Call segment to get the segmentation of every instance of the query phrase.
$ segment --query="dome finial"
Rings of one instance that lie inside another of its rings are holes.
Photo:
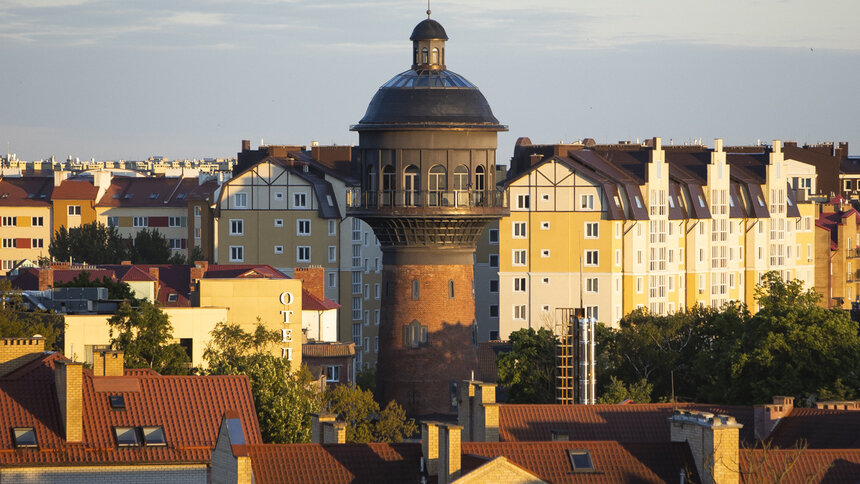
[[[428,0],[428,8],[426,12],[429,20],[430,17],[431,15],[430,3],[430,0]]]

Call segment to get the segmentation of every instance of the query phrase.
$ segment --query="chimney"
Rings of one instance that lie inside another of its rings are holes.
[[[241,143],[243,153],[245,151],[250,151],[250,140],[242,140]]]
[[[132,265],[131,261],[129,260],[123,260],[122,262],[121,260],[121,265],[124,266],[128,266]]]
[[[302,287],[314,296],[322,300],[325,300],[325,269],[321,266],[313,266],[315,267],[301,268],[294,268],[294,278],[302,281]]]
[[[472,441],[479,442],[499,442],[499,406],[496,402],[495,398],[496,392],[496,385],[491,383],[474,382],[474,394],[472,414],[473,418]]]
[[[539,153],[534,153],[530,155],[530,166],[533,166],[537,164],[543,159],[543,155]]]
[[[318,443],[316,444],[324,443],[324,431],[323,426],[325,423],[334,422],[336,419],[336,415],[329,413],[311,413],[312,439],[312,443]]]
[[[253,480],[251,464],[251,459],[249,455],[239,414],[234,410],[227,410],[224,415],[219,429],[215,447],[212,451],[211,457],[209,482],[223,484],[252,484]]]
[[[682,410],[675,410],[670,420],[672,442],[687,442],[696,464],[697,470],[702,484],[738,484],[740,480],[739,457],[739,431],[743,426],[736,421],[734,417],[703,412],[693,412]]]
[[[43,268],[38,270],[38,290],[42,291],[53,288],[54,284],[54,276],[52,268]]]
[[[768,438],[779,421],[793,410],[793,405],[794,397],[784,396],[773,396],[773,404],[758,405],[754,406],[754,435],[757,440],[763,440]]]
[[[460,382],[458,402],[458,424],[462,429],[462,440],[468,442],[473,441],[472,435],[472,431],[474,424],[473,410],[474,404],[475,390],[473,384],[474,380],[464,380]]]
[[[346,423],[337,421],[327,421],[322,424],[323,444],[344,444],[346,441]]]
[[[722,152],[723,150],[723,139],[719,138],[718,138],[714,140],[714,151],[718,152]]]
[[[160,286],[160,276],[159,278],[160,271],[159,267],[149,267],[148,271],[149,275],[155,279],[154,284],[153,298],[157,300]]]
[[[455,425],[441,425],[439,428],[439,439],[438,484],[448,484],[459,478],[461,473],[461,433],[462,427]]]
[[[94,352],[93,357],[93,370],[94,376],[124,376],[124,351],[103,350]]]
[[[45,351],[45,339],[39,335],[34,335],[33,337],[27,338],[4,338],[0,339],[0,376],[5,375],[36,358]]]
[[[57,360],[55,364],[54,376],[58,403],[63,424],[65,442],[81,442],[83,434],[82,425],[82,372],[83,364],[66,360]]]
[[[661,151],[662,149],[662,138],[660,137],[654,137],[652,140],[652,145],[654,150],[657,151]]]
[[[54,178],[54,187],[59,187],[62,183],[64,181],[68,178],[69,174],[69,172],[61,170],[58,170],[53,172]]]
[[[208,264],[204,265],[199,262],[195,262],[195,265],[191,267],[189,271],[190,277],[190,281],[189,287],[192,292],[196,290],[196,282],[204,277]]]
[[[426,469],[429,476],[437,476],[439,456],[439,424],[435,422],[421,422],[421,434],[422,454],[426,463]]]

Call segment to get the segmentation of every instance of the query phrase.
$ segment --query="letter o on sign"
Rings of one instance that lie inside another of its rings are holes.
[[[284,292],[280,294],[279,299],[281,304],[284,305],[291,305],[293,302],[293,295],[289,292]]]

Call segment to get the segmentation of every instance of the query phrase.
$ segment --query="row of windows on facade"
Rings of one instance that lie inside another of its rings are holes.
[[[462,164],[455,167],[453,174],[453,190],[460,191],[471,189],[476,190],[485,190],[486,176],[484,167],[480,165],[475,168],[474,186],[470,185],[470,175],[468,167]],[[447,170],[443,165],[435,164],[428,171],[428,190],[437,192],[448,190],[448,175]],[[421,186],[420,179],[420,171],[417,165],[409,165],[403,169],[403,190],[409,192],[417,192]],[[395,192],[395,170],[393,166],[387,165],[382,168],[382,181],[381,192]],[[377,191],[377,169],[375,165],[367,165],[368,185],[371,191]]]
[[[40,238],[25,239],[13,238],[2,238],[2,248],[36,249],[44,248],[44,239]]]
[[[579,198],[579,204],[578,206],[580,210],[586,210],[590,211],[595,210],[595,194],[581,194]],[[515,208],[519,210],[528,210],[531,208],[530,195],[526,194],[520,194],[516,196],[515,203]],[[541,194],[541,201],[546,202],[550,202],[551,200],[550,194]]]
[[[370,336],[363,336],[363,331],[361,323],[354,323],[352,330],[353,341],[355,344],[357,349],[364,353],[371,353],[370,342]],[[378,336],[374,336],[373,354],[379,352]]]
[[[229,219],[229,235],[234,236],[241,236],[245,235],[244,226],[244,219]],[[312,231],[311,228],[311,219],[300,219],[296,221],[296,232],[297,236],[310,236]],[[336,220],[328,220],[328,236],[336,236]],[[279,219],[274,219],[273,226],[276,228],[284,228],[284,219],[277,218]]]
[[[308,200],[309,198],[307,193],[300,192],[298,193],[293,193],[291,208],[298,209],[306,209],[311,208],[308,204]],[[235,209],[248,208],[248,193],[235,193],[232,197],[233,202],[231,208]],[[273,200],[284,200],[284,192],[273,192]],[[330,195],[326,195],[326,201],[329,206],[334,206],[334,201]]]
[[[137,447],[141,446],[152,447],[163,447],[167,445],[166,438],[164,431],[163,426],[154,426],[122,427],[112,427],[117,447]],[[12,429],[13,441],[15,448],[38,448],[39,446],[36,433],[34,427],[16,427]]]
[[[244,246],[229,246],[229,262],[244,262]],[[296,246],[296,262],[311,262],[311,246]],[[284,254],[284,245],[274,245],[274,254],[279,255]],[[335,246],[330,246],[330,257],[332,257],[331,249]]]
[[[5,226],[18,226],[19,217],[15,216],[3,216],[0,220],[0,225]],[[40,216],[34,216],[30,217],[29,216],[30,222],[29,226],[38,227],[44,226],[44,217]],[[20,217],[25,220],[29,217]]]

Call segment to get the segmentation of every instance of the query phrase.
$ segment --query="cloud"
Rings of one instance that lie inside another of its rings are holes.
[[[80,6],[85,4],[92,3],[98,0],[0,0],[0,9],[9,8],[44,8]]]
[[[202,12],[178,12],[167,17],[164,22],[168,24],[191,26],[204,26],[206,27],[223,25],[225,22],[222,14]]]

